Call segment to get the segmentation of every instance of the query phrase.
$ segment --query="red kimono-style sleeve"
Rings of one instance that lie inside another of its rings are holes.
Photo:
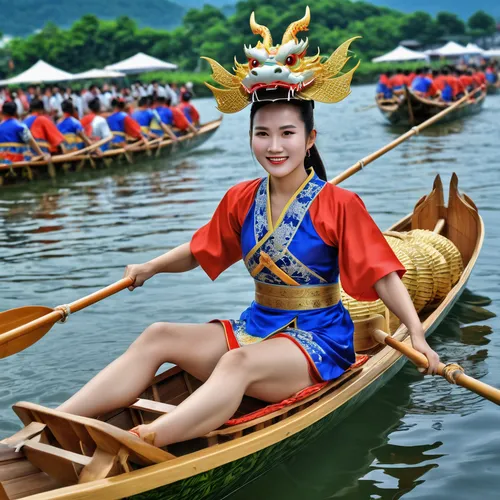
[[[259,178],[255,180],[243,182],[229,189],[219,204],[210,221],[193,235],[190,245],[190,249],[193,255],[209,277],[214,280],[226,269],[242,258],[242,252],[240,239],[242,226],[246,216],[254,200],[256,191],[261,181]]]
[[[340,279],[343,289],[351,296],[357,300],[366,301],[373,301],[379,298],[373,285],[381,278],[394,271],[402,278],[406,270],[394,253],[378,227],[369,214],[361,199],[355,194],[329,184],[321,192],[311,207],[311,213],[313,224],[321,238],[328,244],[338,248]]]

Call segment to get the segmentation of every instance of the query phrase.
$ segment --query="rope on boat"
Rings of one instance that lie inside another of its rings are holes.
[[[60,310],[63,314],[63,315],[59,321],[58,319],[58,323],[65,323],[68,319],[71,313],[71,310],[69,305],[68,304],[64,304],[56,307],[55,306],[55,310]]]
[[[461,366],[456,363],[449,363],[445,365],[443,371],[443,375],[450,384],[457,385],[457,380],[460,375],[464,374],[464,370]]]

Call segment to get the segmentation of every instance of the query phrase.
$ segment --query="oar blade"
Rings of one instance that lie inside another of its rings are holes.
[[[9,334],[12,330],[44,316],[54,311],[52,308],[41,306],[27,306],[13,309],[0,313],[0,359],[4,358],[21,351],[27,348],[44,336],[52,327],[53,323],[45,325],[21,335],[13,337]]]

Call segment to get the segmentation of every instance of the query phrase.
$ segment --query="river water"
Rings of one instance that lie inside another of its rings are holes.
[[[0,195],[0,310],[35,304],[53,306],[80,298],[121,278],[125,264],[144,262],[189,239],[194,230],[206,222],[227,189],[238,181],[263,176],[263,171],[251,155],[248,142],[248,111],[224,117],[220,130],[203,147],[176,161],[160,160],[138,166],[115,168],[105,173],[81,173],[17,187],[2,188]],[[232,500],[263,498],[312,499],[441,499],[498,498],[500,483],[500,408],[439,378],[423,377],[408,363],[402,371],[353,415],[287,462],[233,495]],[[482,112],[477,116],[433,128],[397,148],[342,185],[358,193],[381,228],[385,228],[412,210],[417,200],[430,191],[435,174],[440,173],[446,187],[453,171],[459,175],[459,186],[475,201],[486,224],[486,239],[468,287],[475,294],[491,298],[492,304],[480,306],[459,305],[429,340],[444,361],[457,361],[472,375],[500,388],[500,320],[492,315],[500,313],[500,226],[499,176],[500,96],[488,97]],[[0,361],[0,439],[20,427],[11,405],[19,400],[27,400],[54,408],[117,356],[153,321],[204,322],[215,317],[236,317],[252,299],[252,283],[240,261],[214,283],[199,269],[182,275],[158,276],[133,293],[122,292],[72,316],[66,325],[56,325],[42,340],[23,352]],[[330,177],[392,140],[400,131],[387,127],[377,109],[372,108],[373,86],[359,86],[342,104],[316,106],[318,144]],[[218,117],[212,99],[197,101],[204,121]]]

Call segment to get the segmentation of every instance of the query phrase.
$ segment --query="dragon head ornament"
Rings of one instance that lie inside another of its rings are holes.
[[[332,55],[322,64],[319,52],[314,56],[307,58],[308,39],[299,41],[296,36],[298,32],[307,31],[310,20],[310,11],[308,6],[303,18],[290,24],[284,34],[280,44],[274,45],[270,30],[265,26],[257,24],[254,13],[250,16],[250,25],[252,32],[262,37],[255,47],[243,46],[248,63],[242,65],[235,59],[234,75],[230,73],[214,60],[207,57],[202,57],[211,64],[213,80],[224,88],[218,88],[206,83],[213,93],[220,111],[226,113],[238,112],[252,102],[260,100],[297,99],[311,100],[327,103],[339,102],[349,95],[352,77],[359,64],[346,73],[337,76],[349,59],[347,55],[351,42],[358,37],[351,38],[338,47]],[[283,92],[277,93],[277,89],[285,89],[285,97],[279,97]]]

